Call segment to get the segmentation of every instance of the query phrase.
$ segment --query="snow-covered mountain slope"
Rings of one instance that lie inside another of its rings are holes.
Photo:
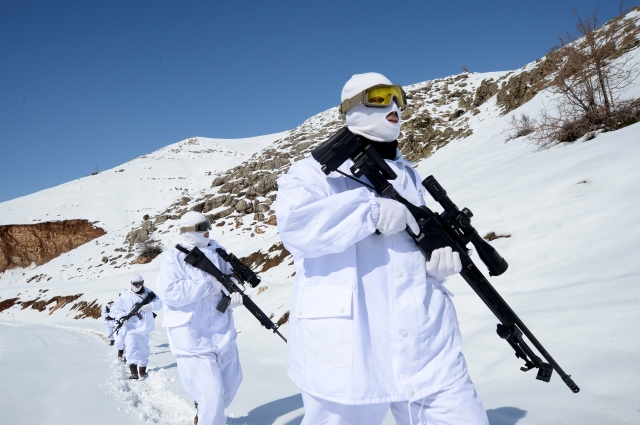
[[[147,155],[132,160],[120,166],[58,186],[0,204],[0,225],[37,222],[75,218],[83,218],[101,223],[108,231],[112,232],[138,222],[145,213],[159,211],[184,196],[189,196],[210,186],[212,173],[225,171],[242,163],[253,154],[262,150],[274,141],[286,135],[283,133],[246,139],[214,139],[195,137],[167,146]]]
[[[555,373],[549,384],[535,380],[535,372],[521,373],[512,349],[495,334],[496,319],[460,277],[449,278],[446,283],[453,293],[471,374],[493,425],[560,424],[634,424],[640,422],[639,388],[640,324],[640,262],[636,261],[640,225],[635,213],[640,205],[640,124],[596,135],[594,139],[540,151],[525,137],[510,140],[510,117],[523,114],[533,117],[553,103],[554,95],[544,88],[543,62],[537,61],[517,71],[452,76],[406,87],[412,103],[403,116],[402,152],[414,160],[421,177],[435,176],[458,206],[473,210],[473,222],[482,236],[493,232],[502,237],[490,242],[511,265],[506,274],[489,280],[566,372],[572,375],[582,392],[573,395]],[[248,289],[248,293],[275,322],[287,314],[293,270],[291,259],[280,245],[272,209],[276,191],[275,179],[341,126],[335,107],[282,134],[243,140],[188,139],[109,170],[52,189],[0,204],[0,225],[25,224],[64,219],[87,219],[108,233],[42,265],[26,269],[9,269],[0,275],[0,322],[52,324],[82,329],[102,330],[100,321],[90,318],[74,320],[83,306],[102,304],[126,287],[130,273],[140,273],[153,289],[160,261],[133,265],[137,247],[125,241],[132,231],[145,230],[166,249],[177,237],[176,220],[183,211],[196,208],[215,220],[213,236],[239,257],[246,257],[260,273],[266,290]],[[302,413],[298,391],[286,377],[285,343],[265,330],[244,309],[235,314],[245,381],[229,411],[231,424],[298,424]],[[122,384],[120,365],[113,363],[107,394],[147,423],[168,424],[190,423],[190,401],[182,389],[162,328],[152,335],[151,379],[130,385]],[[53,300],[38,311],[30,301],[83,294],[70,301]],[[640,97],[640,80],[626,88],[626,97]],[[631,51],[631,61],[640,64],[640,50]],[[12,299],[17,301],[4,309],[1,302]],[[486,270],[476,255],[473,259],[482,271]],[[432,210],[442,209],[433,201]]]
[[[238,165],[286,133],[246,139],[230,140],[191,138],[168,146],[150,154],[135,159],[120,166],[24,197],[0,204],[0,225],[27,224],[70,219],[85,219],[104,229],[106,234],[92,242],[81,246],[43,265],[28,269],[12,269],[3,274],[0,283],[3,293],[0,299],[8,299],[22,292],[22,299],[34,299],[23,295],[37,282],[28,279],[47,282],[36,290],[48,290],[47,297],[85,293],[85,298],[99,295],[91,289],[87,291],[87,282],[103,282],[95,285],[110,294],[97,298],[101,304],[128,281],[120,276],[131,272],[129,264],[136,252],[125,243],[125,238],[133,226],[141,221],[145,214],[156,214],[170,205],[196,196],[211,185],[211,175]],[[112,285],[104,284],[105,279],[115,279]],[[103,258],[108,258],[108,264],[103,262]]]

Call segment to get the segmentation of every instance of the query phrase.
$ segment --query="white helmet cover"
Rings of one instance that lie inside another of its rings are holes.
[[[181,233],[182,239],[185,244],[201,248],[205,247],[209,244],[210,238],[203,236],[209,232],[198,232],[190,231],[188,232]],[[208,220],[204,214],[194,211],[189,211],[182,216],[179,221],[179,227],[189,227]]]
[[[130,282],[131,282],[131,286],[130,288],[132,292],[136,292],[137,293],[141,291],[144,286],[144,282],[144,281],[143,277],[139,274],[132,274]],[[143,285],[139,286],[134,286],[133,283],[136,282],[142,282],[143,284]]]
[[[374,108],[361,104],[356,105],[347,112],[345,118],[350,131],[374,141],[383,142],[390,142],[395,140],[400,136],[401,118],[401,111],[394,101],[385,108]],[[376,73],[366,73],[362,74],[355,74],[349,79],[343,88],[341,96],[341,102],[352,97],[369,88],[379,84],[392,85],[391,81],[387,79],[384,75]],[[398,115],[398,122],[394,124],[390,122],[386,119],[387,115],[395,110]]]

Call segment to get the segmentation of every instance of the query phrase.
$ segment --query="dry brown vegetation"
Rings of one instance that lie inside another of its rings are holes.
[[[577,31],[579,38],[574,38],[570,35],[560,37],[560,45],[547,54],[546,60],[555,70],[550,77],[550,90],[557,95],[553,108],[543,108],[536,121],[524,116],[511,118],[511,138],[528,135],[541,149],[563,142],[574,142],[581,139],[587,140],[593,138],[597,132],[615,130],[640,121],[640,99],[623,98],[624,90],[637,79],[640,73],[637,63],[631,63],[629,52],[640,45],[640,29],[633,20],[625,19],[622,15],[599,27],[598,10],[584,19],[574,11],[577,21]]]
[[[137,244],[138,257],[131,262],[131,264],[146,264],[150,262],[162,253],[162,249],[158,241],[148,239],[144,241]]]

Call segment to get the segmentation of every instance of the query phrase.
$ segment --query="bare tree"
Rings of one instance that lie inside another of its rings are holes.
[[[624,0],[620,0],[619,9],[619,15],[621,16],[627,13],[632,9],[629,8],[625,8],[625,5],[626,1]]]
[[[638,76],[637,63],[631,63],[628,51],[636,46],[635,38],[640,31],[634,24],[620,16],[599,28],[598,10],[584,19],[574,10],[579,38],[575,39],[569,35],[559,37],[561,44],[547,55],[547,59],[556,65],[557,71],[551,82],[551,91],[561,95],[557,101],[555,115],[542,110],[537,133],[533,138],[541,145],[547,145],[541,140],[574,141],[586,134],[602,128],[615,126],[618,121],[617,116],[621,114],[627,117],[636,109],[637,101],[630,99],[621,99],[624,91]]]

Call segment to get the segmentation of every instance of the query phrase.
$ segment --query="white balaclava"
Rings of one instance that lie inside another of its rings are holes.
[[[373,107],[368,107],[361,103],[350,109],[346,114],[346,123],[350,131],[374,141],[381,142],[391,142],[397,139],[400,134],[401,120],[401,110],[394,101],[391,104],[383,108]],[[381,74],[375,73],[366,73],[362,74],[355,74],[347,82],[343,88],[341,96],[341,102],[352,97],[365,90],[376,85],[383,84],[392,85],[391,81]],[[395,110],[398,115],[398,123],[394,124],[387,120],[386,116]]]
[[[208,246],[210,239],[204,236],[206,232],[195,232],[192,231],[181,233],[182,240],[185,244],[202,248]],[[207,220],[204,214],[193,211],[189,211],[182,216],[179,221],[179,228],[193,226]]]
[[[139,274],[132,274],[130,282],[132,283],[131,286],[131,291],[137,293],[143,290],[144,286],[144,285],[137,287],[133,285],[133,282],[144,282],[144,281],[143,277]]]

